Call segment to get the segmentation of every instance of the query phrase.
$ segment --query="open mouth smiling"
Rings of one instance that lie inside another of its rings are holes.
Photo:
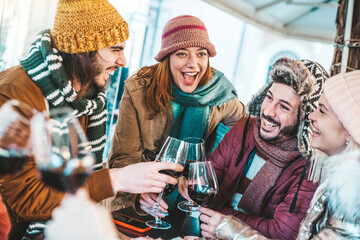
[[[197,77],[198,73],[196,72],[184,72],[182,73],[184,80],[185,84],[186,84],[190,85],[194,83]]]
[[[106,69],[105,70],[104,72],[109,75],[113,75],[114,73],[117,69],[117,66],[116,68],[114,67],[110,67]]]

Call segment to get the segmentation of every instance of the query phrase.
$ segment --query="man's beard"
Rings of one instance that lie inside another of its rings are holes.
[[[99,86],[96,82],[96,77],[100,75],[102,72],[102,68],[98,63],[96,60],[97,59],[93,59],[91,66],[91,77],[92,75],[91,80],[92,84],[93,82],[93,87],[97,90],[99,90],[105,87],[102,86]]]
[[[299,126],[299,117],[297,117],[297,121],[296,124],[292,125],[289,125],[282,128],[280,122],[277,121],[270,117],[266,116],[262,113],[261,116],[263,118],[270,122],[279,126],[280,130],[277,136],[271,137],[262,136],[260,128],[261,128],[261,124],[259,127],[259,131],[258,132],[260,139],[266,142],[272,142],[277,140],[283,137],[291,137],[296,136]]]

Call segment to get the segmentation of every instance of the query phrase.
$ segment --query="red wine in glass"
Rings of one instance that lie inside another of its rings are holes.
[[[42,181],[47,185],[60,191],[74,193],[82,186],[92,171],[93,165],[95,161],[94,155],[91,151],[91,147],[76,117],[72,113],[72,109],[62,109],[50,111],[50,117],[49,121],[43,114],[37,114],[34,118],[32,125],[34,130],[33,139],[33,146],[36,163],[41,175]]]
[[[81,187],[85,182],[90,173],[87,168],[83,167],[78,167],[71,169],[71,165],[76,165],[71,162],[79,162],[79,159],[71,159],[62,166],[57,168],[40,169],[41,177],[44,183],[51,187],[64,192],[75,193],[77,189]]]
[[[15,174],[19,172],[23,167],[28,160],[30,158],[27,156],[1,156],[0,154],[0,176],[3,176],[7,174]]]
[[[173,170],[161,170],[160,173],[162,173],[166,174],[175,178],[177,178],[182,175],[182,172],[178,172]],[[177,184],[175,185],[169,184],[168,183],[164,189],[164,194],[162,195],[166,196],[170,194],[177,188]]]
[[[189,165],[192,163],[199,161],[204,161],[206,160],[205,149],[205,142],[203,139],[195,137],[189,137],[184,139],[185,144],[187,145],[188,151],[186,155],[186,159],[185,167],[183,173],[184,178],[188,180],[189,169]],[[194,208],[195,204],[191,201],[190,200],[186,200],[178,203],[177,206],[180,210],[187,212],[191,212],[196,211]]]
[[[187,179],[188,178],[189,168],[190,163],[196,162],[196,160],[186,160],[185,165],[183,172],[183,176]]]
[[[33,108],[22,102],[15,100],[10,100],[1,106],[0,111],[0,177],[9,174],[15,174],[21,170],[28,160],[31,153],[31,121],[36,112]]]
[[[189,196],[196,204],[204,206],[202,205],[204,205],[210,200],[215,197],[216,193],[217,195],[217,190],[214,189],[207,186],[196,184],[189,186],[188,191]]]
[[[178,139],[172,137],[168,137],[165,142],[156,158],[156,161],[160,162],[171,162],[181,164],[183,167],[185,164],[185,155],[187,151],[187,148],[184,142]],[[167,184],[167,186],[163,190],[158,196],[156,203],[152,208],[147,209],[148,212],[153,213],[153,215],[167,215],[167,213],[162,211],[160,207],[160,203],[162,198],[164,194],[168,194],[174,191],[177,185],[171,185]],[[160,217],[156,217],[156,220],[150,220],[146,222],[147,226],[157,229],[167,229],[171,228],[171,224],[164,221],[162,221]],[[182,172],[178,172],[170,170],[164,170],[159,172],[178,178],[180,175],[181,177]]]
[[[207,161],[203,162],[197,162],[191,163],[189,167],[188,188],[188,192],[189,196],[194,202],[198,204],[198,206],[194,206],[193,209],[197,209],[200,205],[204,205],[210,200],[215,197],[219,189],[216,175],[211,161]]]

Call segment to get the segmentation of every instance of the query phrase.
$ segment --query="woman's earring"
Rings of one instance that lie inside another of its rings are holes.
[[[346,141],[346,144],[345,142],[346,146],[349,144],[349,141],[350,140]]]

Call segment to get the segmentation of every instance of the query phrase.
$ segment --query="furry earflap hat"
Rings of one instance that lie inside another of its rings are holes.
[[[247,106],[249,114],[255,116],[260,116],[260,111],[262,103],[266,96],[268,90],[274,82],[278,82],[286,84],[290,86],[299,94],[300,98],[299,124],[298,135],[297,133],[299,151],[306,157],[311,157],[311,149],[309,144],[312,133],[312,131],[308,117],[310,113],[314,111],[317,107],[320,96],[323,90],[323,84],[329,77],[329,76],[325,69],[319,64],[315,62],[307,60],[293,60],[286,58],[281,58],[275,62],[269,74],[269,82],[255,95]]]

